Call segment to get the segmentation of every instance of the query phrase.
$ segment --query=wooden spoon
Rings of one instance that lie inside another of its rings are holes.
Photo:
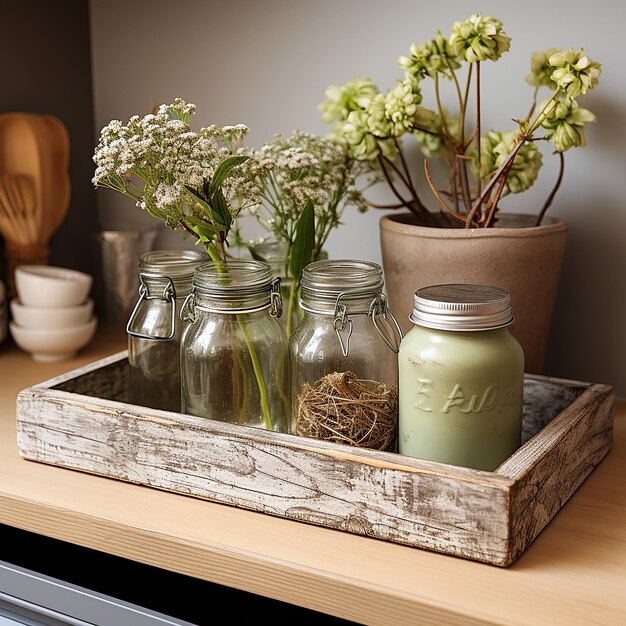
[[[52,235],[56,232],[66,215],[69,207],[70,197],[70,180],[68,172],[69,162],[69,136],[65,126],[58,118],[48,115],[41,115],[32,121],[38,132],[40,151],[42,179],[42,184],[40,200],[42,216],[41,233],[44,241],[48,241]]]
[[[67,213],[70,198],[69,157],[69,137],[65,125],[55,116],[30,113],[7,113],[0,116],[0,170],[13,174],[26,174],[32,176],[35,184],[37,199],[37,208],[40,215],[38,243],[47,245],[50,238],[58,228]]]
[[[0,171],[12,176],[23,175],[30,177],[34,184],[36,197],[36,210],[40,210],[39,206],[41,195],[42,167],[40,141],[38,137],[38,130],[33,124],[35,114],[25,113],[7,113],[0,116]],[[34,241],[43,242],[43,238],[39,236],[40,226],[42,222],[42,217],[37,218],[37,228],[38,234]]]

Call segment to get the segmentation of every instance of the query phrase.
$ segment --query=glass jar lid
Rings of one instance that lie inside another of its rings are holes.
[[[425,287],[417,290],[414,295],[414,304],[412,313],[409,317],[414,324],[435,329],[457,331],[475,331],[496,329],[508,326],[514,322],[511,310],[511,297],[509,291],[489,285],[471,284],[439,284]]]
[[[192,278],[195,269],[199,264],[204,263],[208,260],[208,255],[204,252],[189,250],[157,250],[142,254],[139,259],[139,273],[146,278],[162,278],[166,277],[174,280],[179,279]]]
[[[242,259],[230,259],[226,262],[216,261],[210,261],[199,266],[194,272],[193,285],[198,292],[218,297],[230,297],[234,294],[239,297],[248,294],[256,294],[270,289],[272,281],[272,272],[269,264],[261,261]]]
[[[279,317],[282,304],[279,291],[280,278],[273,279],[272,270],[268,262],[242,259],[230,259],[226,262],[218,261],[209,261],[196,268],[192,282],[196,308],[217,312],[237,313],[272,307],[270,314],[274,317],[277,310]]]
[[[382,267],[377,263],[366,260],[338,259],[326,259],[309,263],[303,270],[301,281],[301,306],[305,309],[314,302],[316,307],[333,312],[339,298],[343,301],[353,301],[368,297],[372,298],[381,293],[384,284]]]
[[[195,268],[208,260],[207,252],[192,250],[157,250],[142,254],[139,258],[140,293],[151,297],[158,297],[161,293],[163,299],[169,300],[169,294],[177,298],[185,297],[191,292],[192,279]]]

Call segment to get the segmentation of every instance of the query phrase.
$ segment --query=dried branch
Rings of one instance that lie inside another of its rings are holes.
[[[512,164],[519,150],[527,139],[526,135],[522,135],[505,161],[495,173],[489,182],[482,191],[480,195],[476,198],[468,215],[468,222],[466,222],[466,228],[469,227],[469,222],[474,219],[476,213],[484,203],[487,197],[488,197],[505,170],[508,173],[509,164]],[[501,198],[497,195],[497,202]]]
[[[551,205],[556,194],[561,184],[563,178],[564,172],[564,156],[563,152],[558,152],[559,157],[560,161],[559,171],[558,175],[557,180],[541,210],[539,214],[536,222],[536,226],[539,226],[547,210]]]
[[[433,194],[438,201],[444,211],[444,215],[447,213],[451,215],[462,222],[465,222],[466,216],[448,207],[438,191],[435,187],[429,172],[427,164],[427,159],[424,159],[424,168],[426,179]]]

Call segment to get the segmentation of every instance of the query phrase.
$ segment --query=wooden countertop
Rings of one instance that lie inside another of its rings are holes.
[[[106,329],[74,360],[53,364],[36,363],[8,341],[0,345],[0,523],[213,582],[262,595],[362,623],[388,626],[446,624],[602,625],[626,623],[626,400],[616,401],[614,448],[516,563],[505,569],[244,510],[141,486],[23,460],[18,456],[15,435],[15,401],[18,390],[126,348],[126,336]]]

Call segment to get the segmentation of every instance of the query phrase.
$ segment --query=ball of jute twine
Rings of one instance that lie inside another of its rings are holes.
[[[304,384],[298,399],[298,413],[295,430],[297,435],[378,450],[394,450],[397,425],[397,393],[395,389],[380,382],[360,379],[352,371],[329,373],[312,386]]]

